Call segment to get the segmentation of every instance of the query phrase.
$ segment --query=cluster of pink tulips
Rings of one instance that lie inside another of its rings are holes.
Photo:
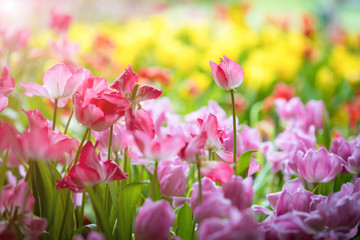
[[[279,120],[285,126],[273,141],[263,141],[257,129],[239,123],[235,111],[234,99],[236,91],[244,79],[244,71],[240,65],[225,56],[219,64],[210,61],[210,68],[216,84],[231,94],[233,110],[231,117],[214,101],[183,118],[172,111],[169,99],[161,96],[163,91],[149,85],[140,85],[136,74],[130,65],[110,86],[106,79],[92,74],[89,70],[58,63],[45,72],[42,85],[30,82],[20,82],[27,96],[47,98],[54,103],[53,118],[49,121],[38,109],[22,110],[28,119],[28,128],[20,133],[10,122],[2,121],[0,125],[0,149],[2,164],[0,168],[0,185],[1,189],[0,208],[1,214],[0,239],[137,239],[141,240],[192,239],[208,240],[243,239],[349,239],[357,235],[360,216],[360,135],[350,139],[338,138],[331,140],[330,136],[326,136],[329,117],[323,102],[312,100],[304,105],[299,98],[276,98],[274,102]],[[4,67],[0,81],[0,112],[5,109],[15,84],[8,69]],[[262,190],[269,191],[261,205],[254,205],[254,198],[267,175],[278,179],[278,192],[273,192],[276,188]],[[73,109],[66,123],[57,121],[59,112],[71,100]],[[74,123],[73,116],[82,127],[83,136],[80,140],[72,137],[68,131]],[[54,16],[53,28],[60,33],[66,30],[71,18],[58,19]],[[319,146],[318,140],[321,136],[326,138],[324,146]]]

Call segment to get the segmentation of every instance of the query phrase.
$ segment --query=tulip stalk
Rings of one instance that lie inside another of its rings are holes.
[[[67,132],[72,118],[74,113],[74,108],[72,108],[72,110],[68,119],[67,123],[65,127],[64,134],[66,135]]]
[[[157,173],[159,161],[155,161],[155,165],[152,181],[151,183],[151,187],[150,198],[155,201],[158,200],[158,195],[157,197],[159,190],[158,180],[157,177],[158,179]]]
[[[198,180],[199,184],[198,191],[198,199],[199,205],[201,204],[202,200],[202,190],[201,175],[201,170],[200,172],[201,165],[201,161],[198,155],[197,156],[197,168]]]
[[[56,123],[57,111],[58,99],[56,98],[55,97],[54,106],[53,121],[52,126],[52,130],[55,130]]]
[[[233,124],[233,162],[236,167],[237,153],[237,138],[236,121],[235,105],[234,90],[235,89],[232,89],[230,90],[232,102],[232,106]]]
[[[111,160],[111,152],[112,144],[113,130],[113,126],[112,124],[110,128],[109,132],[110,130],[109,137],[108,156],[108,160]]]
[[[79,147],[75,158],[74,163],[75,164],[77,163],[80,156],[81,150],[84,144],[85,140],[87,136],[90,131],[90,128],[87,128],[85,131]]]

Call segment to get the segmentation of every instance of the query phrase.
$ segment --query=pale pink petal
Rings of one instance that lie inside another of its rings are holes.
[[[46,89],[42,86],[36,83],[28,82],[27,83],[23,82],[19,82],[20,85],[26,89],[26,90],[25,94],[30,97],[37,96],[50,98],[51,97]]]
[[[224,55],[224,60],[219,66],[224,70],[226,77],[228,80],[228,87],[231,89],[235,88],[241,84],[244,78],[244,72],[242,68],[239,64],[234,61],[230,59]]]
[[[44,84],[44,87],[52,98],[62,98],[71,97],[68,95],[64,95],[65,86],[66,86],[68,80],[72,77],[72,73],[69,67],[63,63],[59,63],[48,69],[44,76],[43,80]]]

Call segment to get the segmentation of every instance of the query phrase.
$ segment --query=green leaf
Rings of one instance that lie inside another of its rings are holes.
[[[251,151],[247,151],[240,156],[237,163],[236,171],[236,175],[245,178],[248,176],[248,172],[251,158],[252,154],[253,153],[257,151],[258,150],[249,150]]]
[[[137,204],[142,191],[143,186],[149,182],[135,182],[126,185],[123,190],[121,194],[121,198],[119,204],[119,205],[115,207],[119,210],[118,217],[118,221],[117,223],[118,227],[118,231],[120,235],[120,239],[126,240],[132,238],[133,227],[136,214]]]
[[[107,240],[108,239],[112,239],[111,228],[110,224],[109,226],[108,218],[105,213],[102,202],[97,194],[95,194],[94,190],[90,187],[89,186],[85,186],[86,190],[89,194],[90,199],[94,208],[95,213],[97,217],[97,223],[100,228],[104,234]]]
[[[176,231],[176,235],[180,237],[182,239],[192,239],[195,225],[194,224],[194,218],[191,210],[189,205],[186,201],[185,203],[180,209],[178,213],[177,218],[178,225]]]

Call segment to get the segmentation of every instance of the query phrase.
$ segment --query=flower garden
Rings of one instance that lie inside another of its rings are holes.
[[[333,15],[322,18],[320,13],[308,12],[291,16],[284,14],[267,14],[259,27],[253,24],[257,9],[251,3],[178,5],[168,2],[151,5],[149,15],[118,20],[85,21],[81,16],[55,7],[41,9],[34,1],[29,10],[42,9],[42,27],[19,26],[0,19],[0,212],[0,239],[60,239],[188,240],[265,239],[360,239],[360,124],[360,32],[341,25]],[[0,2],[2,13],[10,13],[13,5]]]

